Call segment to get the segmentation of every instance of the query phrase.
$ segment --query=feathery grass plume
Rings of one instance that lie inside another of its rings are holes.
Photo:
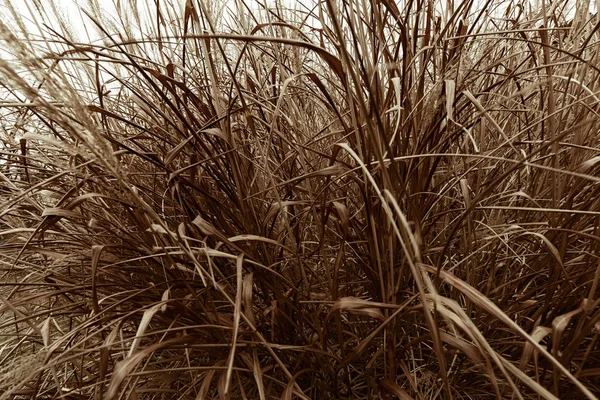
[[[598,18],[588,1],[541,3],[538,9],[527,2],[413,2],[337,0],[318,2],[204,1],[117,2],[110,13],[96,0],[79,3],[78,12],[63,13],[58,3],[28,0],[18,9],[8,3],[0,25],[1,138],[0,161],[0,357],[2,398],[125,398],[480,399],[595,399],[600,390],[600,177]]]

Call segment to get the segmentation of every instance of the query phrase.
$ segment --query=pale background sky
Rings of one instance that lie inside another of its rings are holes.
[[[88,18],[82,14],[77,5],[77,2],[89,10],[89,2],[85,0],[38,0],[43,6],[43,11],[46,12],[47,18],[51,18],[55,10],[69,24],[70,28],[80,41],[85,42],[96,40],[99,38]],[[0,0],[5,4],[0,10],[0,18],[10,25],[14,24],[14,20],[10,14],[10,6],[14,7],[15,11],[21,15],[26,24],[27,28],[30,32],[39,32],[34,21],[37,16],[39,20],[40,13],[31,6],[35,0],[12,1],[8,0]],[[148,6],[155,7],[155,0],[97,0],[104,16],[108,18],[114,18],[117,14],[117,7],[127,7],[137,4],[138,10],[143,12]],[[279,0],[291,8],[297,7],[299,3],[294,0]],[[569,0],[571,6],[570,18],[574,13],[576,3],[585,4],[580,0]],[[174,4],[179,4],[183,11],[187,0],[172,0]],[[590,5],[590,10],[595,10],[597,0],[591,0]],[[532,0],[528,3],[534,6],[539,6],[541,0]],[[234,0],[224,0],[228,7],[234,7]],[[442,8],[446,1],[433,0]],[[314,0],[303,1],[310,6],[314,4]],[[551,7],[551,2],[547,0],[547,7]],[[269,4],[275,0],[265,0]],[[455,0],[455,4],[459,4],[461,0]],[[507,6],[512,1],[504,1]],[[482,5],[485,0],[478,0]],[[405,1],[396,1],[401,4]],[[206,0],[207,4],[212,0]],[[218,0],[221,4],[223,0]]]

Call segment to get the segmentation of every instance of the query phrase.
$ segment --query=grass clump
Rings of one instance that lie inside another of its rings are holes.
[[[63,14],[55,4],[26,1],[32,15],[9,7],[0,29],[5,55],[0,61],[2,140],[0,171],[0,267],[2,275],[0,290],[0,398],[128,398],[479,399],[496,398],[593,399],[600,390],[600,297],[599,118],[598,19],[586,2],[556,2],[533,8],[526,2],[370,2],[327,0],[319,3],[267,4],[237,1],[224,4],[190,0],[122,4],[109,14],[95,0],[80,5],[81,29],[68,25],[75,14]]]

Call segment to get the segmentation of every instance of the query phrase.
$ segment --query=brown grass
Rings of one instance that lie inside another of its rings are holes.
[[[574,14],[564,0],[532,9],[528,2],[457,3],[332,0],[289,7],[236,1],[226,5],[201,0],[140,2],[109,18],[94,0],[82,7],[83,26],[99,40],[85,40],[56,9],[28,0],[32,15],[9,8],[0,28],[5,57],[0,58],[2,148],[0,152],[0,398],[129,399],[343,399],[595,399],[600,390],[600,153],[598,19],[581,0]]]

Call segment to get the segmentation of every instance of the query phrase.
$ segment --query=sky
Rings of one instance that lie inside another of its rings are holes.
[[[14,19],[10,16],[9,5],[13,7],[24,19],[28,30],[33,32],[37,31],[36,25],[31,15],[36,15],[39,19],[39,12],[29,7],[37,1],[43,5],[43,10],[50,17],[54,7],[58,13],[68,22],[73,32],[81,41],[85,41],[98,39],[98,35],[91,29],[91,23],[81,23],[90,20],[82,14],[77,4],[81,5],[85,8],[89,8],[88,4],[88,0],[22,0],[18,1],[6,0],[0,0],[5,3],[5,7],[0,7],[0,19],[14,23]],[[100,7],[104,16],[108,17],[117,15],[117,7],[126,7],[131,4],[137,4],[139,9],[143,9],[148,4],[154,7],[155,0],[96,0]],[[187,0],[171,0],[175,3],[180,3],[182,11]],[[590,1],[590,10],[596,10],[596,0]],[[279,0],[289,4],[293,8],[295,0]],[[541,0],[530,0],[530,4],[539,6]],[[440,8],[446,1],[433,0]],[[574,6],[577,2],[583,3],[584,0],[570,0],[569,2]],[[574,14],[575,8],[571,6],[571,11],[567,17],[568,18]],[[224,0],[233,6],[235,0]],[[314,3],[315,0],[306,0],[306,4]],[[454,3],[459,4],[461,0],[455,0]],[[505,1],[506,5],[512,3],[511,1]],[[475,0],[483,4],[484,0]],[[553,3],[548,0],[548,7]],[[209,4],[211,0],[205,0]],[[265,0],[271,2],[275,0]],[[396,2],[403,3],[402,1]]]

